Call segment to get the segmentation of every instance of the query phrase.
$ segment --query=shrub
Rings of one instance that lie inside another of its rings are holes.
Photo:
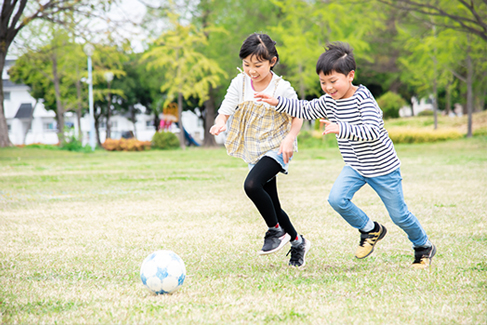
[[[399,118],[399,109],[406,105],[406,101],[399,95],[390,91],[389,91],[377,99],[377,102],[383,113],[383,118]]]
[[[178,148],[180,145],[179,140],[175,134],[171,132],[163,131],[158,131],[153,135],[152,142],[152,147],[156,149],[171,149]]]
[[[60,145],[60,149],[63,150],[78,152],[92,152],[91,148],[87,145],[83,147],[82,143],[73,136],[68,136],[70,137],[66,137],[62,144]]]
[[[111,151],[140,151],[147,150],[151,149],[151,143],[148,141],[140,141],[134,138],[128,139],[121,138],[117,140],[115,139],[107,139],[102,145],[106,150]]]
[[[301,131],[298,135],[298,148],[322,148],[337,147],[337,143],[336,138],[333,134],[323,135],[321,131],[312,130],[314,131]],[[318,124],[319,126],[319,121]]]
[[[418,113],[417,116],[433,116],[434,114],[433,110],[432,110],[426,109],[428,110],[424,110]]]
[[[459,139],[465,136],[456,129],[446,129],[434,130],[410,128],[399,128],[388,130],[389,135],[394,144],[405,143],[418,143],[433,142]]]

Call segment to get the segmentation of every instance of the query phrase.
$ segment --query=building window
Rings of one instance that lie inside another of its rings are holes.
[[[118,125],[117,121],[111,121],[110,124],[112,129],[117,129]]]
[[[106,122],[102,121],[103,122],[99,122],[99,128],[104,129],[106,128]]]
[[[146,121],[146,127],[150,129],[153,128],[154,128],[154,122],[153,120],[150,120]]]
[[[47,123],[43,123],[43,129],[46,131],[55,131],[55,126],[54,122],[45,122]]]
[[[8,128],[9,133],[11,130],[11,125],[9,124],[7,124]]]
[[[10,100],[11,98],[11,93],[9,92],[4,92],[4,100]]]

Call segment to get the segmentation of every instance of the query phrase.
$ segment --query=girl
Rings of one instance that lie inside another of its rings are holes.
[[[278,113],[267,104],[254,102],[254,93],[259,92],[296,99],[296,93],[289,83],[276,75],[273,71],[273,67],[280,61],[274,42],[268,35],[255,33],[249,36],[243,43],[239,55],[243,62],[244,71],[232,80],[219,110],[215,123],[210,130],[210,134],[217,135],[226,130],[227,119],[232,116],[229,122],[229,130],[225,144],[229,155],[240,158],[249,164],[249,173],[244,184],[244,188],[247,195],[253,202],[269,228],[265,235],[264,244],[259,254],[264,255],[276,252],[282,248],[287,242],[291,241],[291,256],[289,265],[297,267],[305,266],[305,256],[310,248],[311,243],[302,236],[297,234],[287,214],[282,210],[278,196],[276,175],[280,172],[287,174],[289,161],[297,147],[296,137],[303,123],[301,119],[293,118],[286,114]]]

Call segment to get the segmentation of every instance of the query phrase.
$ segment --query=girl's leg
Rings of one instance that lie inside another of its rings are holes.
[[[377,192],[389,213],[390,216],[394,223],[404,230],[415,247],[426,245],[430,245],[426,234],[424,230],[416,217],[409,211],[404,199],[402,187],[402,179],[399,168],[392,173],[382,176],[370,178],[367,178],[367,183]]]
[[[267,157],[263,157],[250,171],[244,183],[244,189],[247,195],[252,201],[265,221],[269,228],[275,227],[278,223],[278,218],[272,197],[264,189],[264,187],[268,181],[272,179],[278,174],[282,167],[274,159]]]
[[[287,214],[282,210],[278,196],[277,185],[277,177],[274,177],[264,185],[264,189],[268,194],[272,200],[274,208],[276,213],[277,219],[280,225],[290,236],[291,240],[295,240],[297,236],[297,233],[290,220]]]
[[[329,195],[328,201],[335,211],[339,213],[353,228],[362,229],[369,223],[369,217],[351,201],[354,195],[365,183],[364,177],[359,174],[349,166],[345,166],[333,185]]]

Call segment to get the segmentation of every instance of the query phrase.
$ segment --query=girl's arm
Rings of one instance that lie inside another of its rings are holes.
[[[213,135],[217,135],[226,130],[226,123],[229,117],[229,115],[219,114],[215,120],[215,124],[210,128],[210,133]]]
[[[302,126],[303,122],[303,120],[299,118],[293,118],[291,126],[291,130],[281,143],[279,150],[279,154],[283,153],[283,157],[284,163],[288,163],[290,158],[293,156],[294,148],[294,142]]]

